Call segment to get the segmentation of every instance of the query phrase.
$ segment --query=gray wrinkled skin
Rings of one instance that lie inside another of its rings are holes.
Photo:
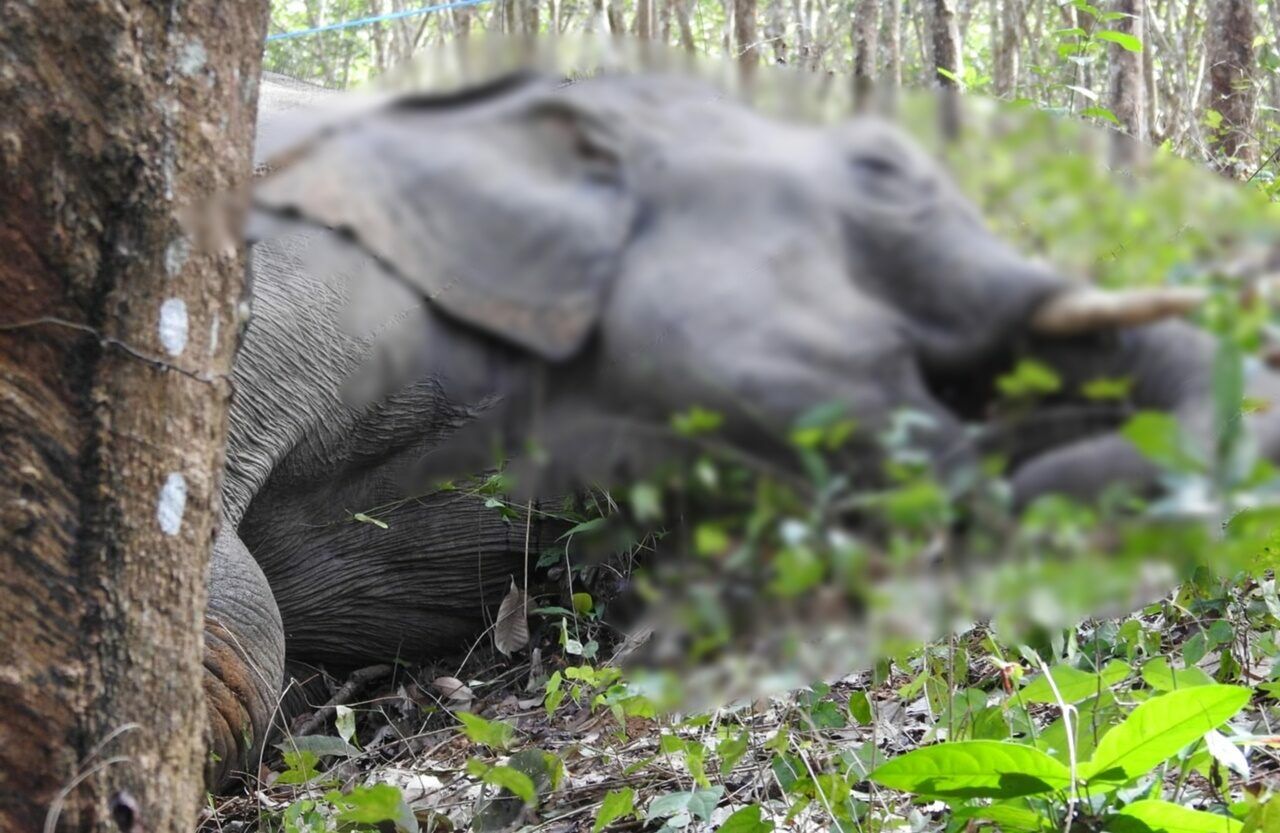
[[[237,362],[224,494],[226,516],[211,575],[209,678],[217,783],[253,762],[280,691],[285,658],[348,667],[460,648],[523,568],[526,527],[505,522],[473,494],[430,491],[441,478],[491,467],[496,437],[509,453],[531,440],[574,476],[523,481],[527,493],[547,497],[575,480],[616,477],[654,450],[636,439],[694,404],[721,412],[726,437],[746,452],[789,464],[776,434],[813,406],[839,401],[859,426],[843,464],[859,478],[876,476],[874,437],[897,409],[930,414],[935,428],[919,437],[943,473],[976,454],[964,423],[983,418],[994,378],[1022,355],[1038,356],[1062,371],[1070,389],[1099,376],[1135,378],[1133,407],[1176,411],[1191,428],[1206,432],[1212,342],[1178,322],[1059,340],[1031,338],[1025,324],[1036,307],[1070,283],[995,239],[935,164],[893,128],[868,119],[829,129],[773,122],[694,83],[649,77],[602,77],[566,86],[530,78],[447,100],[416,99],[375,106],[318,134],[280,115],[313,94],[266,86],[260,147],[280,148],[278,130],[311,140],[259,182],[251,227],[253,312]],[[1015,463],[1014,484],[1020,500],[1053,490],[1086,497],[1114,480],[1148,488],[1156,474],[1114,431],[1115,420],[1088,437],[1067,434]],[[527,529],[532,554],[555,535],[535,521]],[[1274,418],[1259,427],[1266,451],[1279,446]],[[1259,374],[1252,393],[1274,393],[1274,376]],[[382,519],[388,529],[351,519],[357,511]]]

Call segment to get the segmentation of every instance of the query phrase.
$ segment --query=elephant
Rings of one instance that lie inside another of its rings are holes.
[[[903,408],[928,414],[932,428],[919,439],[943,472],[977,453],[968,424],[983,420],[998,378],[1022,356],[1040,357],[1063,376],[1063,399],[1096,377],[1129,377],[1131,407],[1170,410],[1193,430],[1210,431],[1213,338],[1179,318],[1197,301],[1193,293],[1161,289],[1104,294],[1020,253],[994,235],[938,163],[895,127],[867,115],[832,127],[772,120],[696,81],[653,75],[601,75],[570,83],[538,74],[517,74],[453,94],[390,96],[309,132],[260,164],[248,224],[251,306],[236,363],[222,496],[223,518],[210,569],[205,686],[212,727],[211,785],[224,786],[251,763],[267,737],[289,658],[342,667],[438,655],[474,636],[528,556],[556,538],[537,507],[561,488],[553,480],[531,487],[526,514],[511,523],[471,490],[429,485],[492,464],[495,436],[509,453],[535,442],[551,459],[585,467],[578,476],[610,478],[638,460],[624,441],[695,405],[720,413],[726,443],[793,466],[783,435],[797,417],[824,403],[840,403],[858,426],[837,463],[862,481],[875,481],[881,449],[873,438]],[[1152,489],[1160,472],[1123,438],[1114,420],[1012,460],[1010,477],[1019,501],[1056,491],[1087,498],[1111,482]],[[258,148],[280,149],[281,112],[297,95],[266,100]],[[1280,421],[1262,414],[1250,417],[1266,452],[1280,450]],[[1277,378],[1263,369],[1249,380],[1252,396],[1273,396]]]

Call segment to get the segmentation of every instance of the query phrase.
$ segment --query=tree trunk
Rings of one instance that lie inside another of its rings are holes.
[[[1018,0],[1002,0],[998,15],[993,8],[994,68],[994,91],[998,98],[1011,98],[1017,95],[1020,58],[1020,26],[1021,18],[1018,8]]]
[[[887,53],[886,58],[886,64],[887,74],[886,85],[896,90],[902,83],[901,10],[901,0],[885,0],[885,24]]]
[[[879,18],[879,0],[858,0],[853,21],[854,87],[856,105],[861,109],[867,106],[876,77],[878,42]]]
[[[745,72],[751,73],[758,61],[757,29],[756,25],[757,7],[757,0],[734,0],[734,34],[738,58]]]
[[[1255,0],[1215,0],[1210,5],[1208,21],[1208,43],[1210,94],[1207,107],[1221,114],[1221,124],[1218,134],[1218,154],[1217,167],[1225,173],[1237,176],[1251,173],[1258,160],[1257,148],[1252,136],[1256,94],[1253,71],[1255,61],[1253,41],[1256,35]]]
[[[626,28],[621,7],[621,0],[605,0],[606,4],[606,14],[609,24],[611,34],[618,35],[624,35],[626,32]]]
[[[940,114],[943,136],[954,139],[959,133],[960,123],[959,79],[963,77],[961,44],[955,10],[955,0],[932,0],[931,7],[930,28],[934,82],[939,90]]]
[[[1118,44],[1109,44],[1109,106],[1125,133],[1117,133],[1113,138],[1111,155],[1113,168],[1130,168],[1139,161],[1148,138],[1145,76],[1143,70],[1142,52],[1130,51]],[[1144,0],[1114,0],[1112,7],[1114,12],[1125,15],[1111,22],[1112,29],[1132,36],[1143,43],[1143,52],[1148,50],[1143,23],[1145,14]]]
[[[1155,49],[1152,29],[1155,18],[1150,7],[1144,2],[1143,29],[1143,47],[1142,58],[1146,112],[1145,116],[1146,126],[1145,141],[1152,146],[1157,145],[1152,139],[1157,128],[1159,89],[1156,82],[1155,63],[1154,59]]]
[[[60,831],[191,831],[204,798],[205,734],[201,625],[206,597],[205,574],[216,525],[231,362],[239,328],[244,267],[234,195],[247,185],[258,76],[267,19],[266,0],[231,4],[205,0],[95,3],[43,0],[38,4],[4,3],[0,40],[0,295],[0,575],[0,670],[0,830],[37,832],[55,815]]]
[[[653,5],[654,0],[637,0],[634,22],[634,32],[637,37],[643,39],[650,39],[654,36]]]
[[[674,0],[674,10],[680,34],[680,43],[687,53],[692,54],[696,53],[696,45],[691,24],[689,4],[692,0]]]

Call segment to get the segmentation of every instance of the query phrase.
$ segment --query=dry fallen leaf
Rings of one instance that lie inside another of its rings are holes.
[[[518,588],[513,580],[510,590],[501,603],[494,629],[494,643],[497,650],[505,655],[509,655],[527,645],[530,638],[527,619],[529,604],[528,594]]]
[[[468,704],[474,699],[474,692],[464,683],[455,677],[441,676],[432,681],[431,686],[442,697],[452,704]]]

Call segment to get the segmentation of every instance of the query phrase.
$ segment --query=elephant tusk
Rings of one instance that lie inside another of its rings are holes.
[[[1050,299],[1039,307],[1031,319],[1031,330],[1039,334],[1064,336],[1082,334],[1108,328],[1134,326],[1151,323],[1167,318],[1184,315],[1200,306],[1208,297],[1208,293],[1200,288],[1156,288],[1107,291],[1090,288],[1066,291]]]

